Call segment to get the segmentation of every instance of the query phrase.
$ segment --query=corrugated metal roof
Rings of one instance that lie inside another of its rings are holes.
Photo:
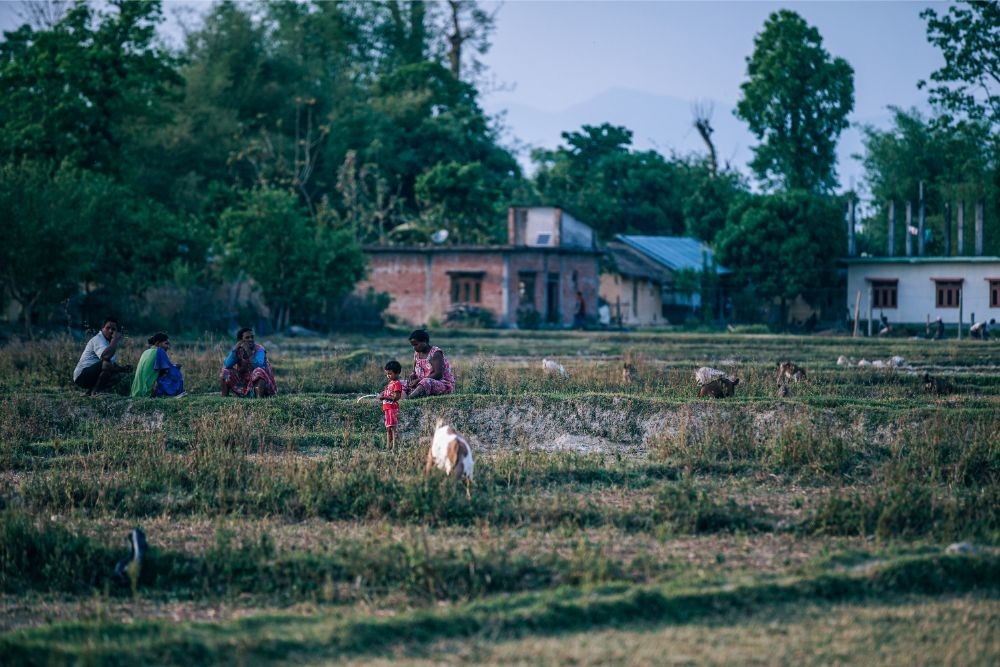
[[[685,237],[624,235],[617,235],[616,238],[672,270],[692,269],[696,271],[702,271],[704,260],[703,253],[707,253],[708,262],[714,262],[714,257],[710,248],[696,239]],[[720,265],[715,268],[719,274],[730,273],[728,269]]]
[[[654,261],[646,255],[620,242],[611,241],[606,246],[606,251],[610,266],[619,273],[626,276],[646,279],[662,284],[670,283],[670,272],[661,264]]]

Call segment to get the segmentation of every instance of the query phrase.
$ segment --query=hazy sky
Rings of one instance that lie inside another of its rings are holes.
[[[943,63],[939,53],[928,44],[920,11],[929,5],[944,10],[946,3],[910,2],[628,2],[530,1],[506,1],[499,9],[493,47],[485,59],[499,81],[517,85],[511,92],[493,94],[497,100],[508,100],[552,111],[582,101],[612,87],[632,88],[685,99],[710,98],[734,105],[746,73],[745,58],[752,52],[754,39],[770,13],[785,7],[793,10],[821,32],[826,50],[845,59],[855,68],[856,115],[869,116],[880,114],[888,104],[909,106],[926,99],[915,84]]]
[[[559,131],[580,129],[558,126],[561,121],[595,120],[611,108],[612,122],[636,124],[636,147],[685,151],[696,150],[697,137],[675,117],[670,127],[660,129],[649,117],[667,113],[651,109],[643,120],[636,109],[615,109],[614,100],[620,94],[623,106],[648,98],[622,95],[627,91],[683,101],[714,100],[720,153],[734,158],[734,165],[744,169],[752,140],[730,115],[746,73],[745,59],[752,51],[754,38],[770,13],[784,7],[794,10],[821,33],[825,48],[833,55],[845,58],[855,70],[856,104],[850,120],[885,126],[888,105],[926,107],[926,93],[915,86],[943,63],[939,52],[928,44],[920,11],[929,6],[945,12],[947,3],[888,1],[832,2],[678,2],[656,1],[507,0],[501,4],[483,3],[498,10],[492,48],[484,59],[498,87],[484,93],[483,106],[493,114],[511,107],[508,123],[512,138],[551,148],[560,142]],[[860,166],[848,156],[861,148],[856,128],[846,133],[840,152],[840,173],[845,186],[849,178],[860,179]],[[0,30],[14,26],[20,3],[0,0]],[[183,9],[201,11],[211,3],[186,0],[164,2],[168,17]],[[588,102],[604,95],[603,106],[588,107]],[[575,114],[557,115],[573,106]]]

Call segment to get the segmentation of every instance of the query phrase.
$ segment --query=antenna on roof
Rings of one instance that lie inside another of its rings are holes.
[[[431,235],[431,239],[434,244],[442,244],[448,239],[449,233],[447,229],[442,229],[435,232]]]

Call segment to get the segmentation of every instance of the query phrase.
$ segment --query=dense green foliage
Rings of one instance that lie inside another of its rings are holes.
[[[471,75],[480,70],[475,57],[487,46],[492,17],[468,2],[442,7],[412,3],[279,2],[256,6],[222,2],[213,5],[176,54],[168,52],[155,38],[162,15],[160,3],[111,2],[104,6],[76,3],[49,26],[23,26],[0,41],[0,163],[3,167],[0,208],[17,217],[18,256],[4,263],[3,295],[18,302],[29,333],[33,321],[63,324],[91,320],[98,306],[142,321],[147,326],[213,326],[250,313],[221,289],[234,280],[258,291],[272,325],[281,328],[294,321],[324,328],[345,313],[345,296],[365,271],[360,243],[425,240],[434,229],[448,228],[453,242],[494,242],[503,238],[506,205],[523,182],[516,160],[497,142],[497,130],[479,106],[477,88],[459,77],[463,55]]]
[[[790,189],[824,192],[832,190],[836,184],[836,143],[840,134],[848,125],[847,117],[854,105],[853,69],[844,59],[831,57],[823,47],[820,33],[792,10],[781,10],[771,15],[755,39],[753,54],[747,58],[747,81],[741,85],[742,94],[735,111],[762,143],[755,147],[751,166],[761,182]]]
[[[0,43],[0,205],[13,240],[2,253],[0,300],[16,303],[29,336],[34,324],[79,327],[114,311],[142,328],[215,329],[267,319],[274,329],[297,323],[323,329],[376,324],[389,296],[350,294],[365,270],[364,244],[427,243],[435,230],[448,230],[447,243],[504,242],[510,204],[561,205],[608,240],[616,234],[690,235],[720,248],[745,295],[765,300],[838,288],[828,260],[841,249],[832,212],[835,200],[813,199],[835,188],[834,148],[853,105],[853,70],[825,51],[820,33],[788,9],[771,14],[756,38],[736,112],[760,139],[751,168],[774,195],[753,194],[739,171],[716,168],[714,158],[634,149],[631,130],[606,123],[566,130],[561,147],[532,153],[538,170],[529,181],[502,140],[501,122],[484,114],[479,95],[495,16],[477,2],[215,2],[185,31],[182,45],[169,49],[156,36],[164,18],[161,2],[114,2],[53,5],[53,19],[5,33]],[[987,252],[995,251],[1000,205],[1000,151],[996,138],[996,7],[978,2],[925,13],[929,41],[941,49],[946,65],[932,75],[931,100],[944,106],[941,115],[927,121],[914,112],[896,111],[892,129],[867,128],[865,164],[879,219],[889,199],[913,198],[918,180],[926,184],[931,252],[940,252],[946,204],[967,203],[986,202]],[[875,223],[860,239],[862,250],[881,251],[884,225]],[[789,252],[819,250],[814,267],[794,268],[785,263]],[[751,213],[781,208],[780,222]],[[791,276],[779,290],[773,276]]]
[[[894,109],[892,126],[884,130],[868,126],[863,128],[865,146],[864,163],[867,179],[877,207],[873,224],[867,225],[861,250],[877,254],[884,254],[889,201],[896,201],[896,255],[903,254],[906,200],[912,203],[913,224],[916,224],[919,183],[923,182],[927,229],[932,232],[925,252],[931,255],[944,254],[946,205],[950,208],[952,253],[957,252],[958,207],[964,203],[964,254],[972,254],[974,206],[981,201],[984,207],[984,252],[991,255],[1000,252],[996,231],[1000,230],[1000,157],[1000,145],[983,122],[952,123],[945,117],[927,119],[917,111]]]
[[[936,86],[929,89],[931,100],[952,112],[975,121],[982,120],[994,128],[1000,126],[1000,4],[979,0],[964,0],[949,7],[947,13],[940,14],[932,8],[923,10],[920,15],[927,20],[927,36],[930,43],[940,49],[946,64],[931,74],[930,79]],[[926,81],[920,81],[920,87],[927,86]]]
[[[542,201],[561,204],[592,226],[602,238],[609,239],[618,233],[680,236],[687,232],[710,242],[724,221],[728,207],[745,192],[746,187],[737,174],[728,171],[716,176],[703,159],[673,157],[669,159],[654,151],[636,151],[631,149],[632,131],[605,123],[598,127],[585,125],[580,132],[563,132],[564,145],[552,151],[538,150],[532,156],[539,166],[534,180]]]

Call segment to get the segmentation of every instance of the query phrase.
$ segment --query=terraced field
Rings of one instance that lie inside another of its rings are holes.
[[[266,340],[280,387],[276,400],[250,401],[215,396],[218,369],[229,342],[213,339],[179,341],[172,350],[192,395],[182,399],[85,398],[69,382],[82,343],[60,340],[0,347],[0,655],[4,663],[201,663],[826,664],[997,664],[1000,656],[1000,343],[773,336],[486,331],[431,333],[456,368],[457,394],[402,404],[400,447],[387,450],[378,405],[355,398],[382,389],[384,361],[410,359],[406,335]],[[473,492],[421,471],[433,424],[442,417],[468,436],[478,457]],[[145,530],[152,550],[132,586],[114,582],[114,563],[128,554],[125,535],[135,525]],[[706,364],[741,378],[735,398],[699,399],[692,371]],[[809,378],[778,399],[775,366],[789,358],[805,368]],[[836,365],[840,354],[856,360],[906,359],[897,370]],[[922,391],[924,371],[952,382],[955,393],[929,396]],[[543,356],[565,365],[566,378],[543,373]],[[636,365],[638,381],[622,383],[623,358]]]

